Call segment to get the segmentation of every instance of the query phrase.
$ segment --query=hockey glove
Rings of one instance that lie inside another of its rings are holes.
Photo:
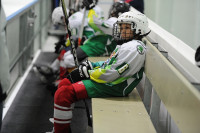
[[[70,81],[71,83],[75,83],[82,80],[89,79],[90,77],[88,70],[88,67],[85,65],[79,65],[79,67],[75,69],[69,74],[68,73],[67,77]]]
[[[82,5],[83,3],[83,7],[86,7],[86,10],[89,10],[95,7],[96,1],[97,0],[83,0]]]
[[[87,67],[87,70],[93,70],[93,68],[92,63],[88,60],[85,61],[80,64],[83,65]]]
[[[1,81],[0,83],[0,102],[2,102],[6,99],[7,95],[6,92],[3,92],[3,89],[1,85]]]
[[[65,46],[66,39],[61,38],[59,42],[55,43],[55,53],[59,54],[63,47],[64,46]]]
[[[196,51],[195,56],[195,60],[198,67],[200,67],[200,46],[199,46]]]

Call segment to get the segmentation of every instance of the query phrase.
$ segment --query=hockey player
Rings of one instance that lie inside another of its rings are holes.
[[[96,17],[95,12],[93,9],[90,9],[88,15],[89,20],[88,24],[95,32],[95,36],[91,37],[84,42],[83,45],[77,48],[77,54],[79,61],[81,61],[85,59],[87,57],[97,56],[101,56],[110,55],[111,52],[115,49],[116,45],[116,43],[112,38],[113,24],[117,21],[117,17],[121,14],[130,10],[130,5],[124,2],[117,2],[113,4],[112,13],[108,19],[106,20],[98,19],[100,18]],[[88,2],[88,4],[90,0],[84,0],[84,2]],[[66,59],[65,63],[67,64],[68,62]],[[88,6],[88,5],[84,3],[86,7]],[[94,9],[96,7],[95,5]]]
[[[73,102],[83,99],[88,98],[100,97],[127,96],[140,81],[142,78],[144,68],[145,54],[146,50],[145,46],[141,40],[144,36],[148,35],[150,31],[148,27],[148,22],[146,17],[144,14],[130,11],[120,15],[114,25],[114,29],[113,36],[118,44],[116,48],[107,60],[103,62],[99,62],[93,63],[87,61],[82,64],[76,69],[71,72],[68,76],[69,79],[65,78],[60,83],[54,97],[54,125],[55,133],[70,133],[70,124],[72,117]]]
[[[113,50],[114,50],[116,46],[116,42],[115,41],[112,37],[113,24],[116,22],[118,16],[123,13],[129,11],[130,7],[130,5],[124,2],[117,2],[115,3],[114,3],[111,9],[112,14],[110,15],[109,19],[108,19],[104,21],[101,19],[100,19],[94,15],[94,10],[91,9],[88,14],[88,18],[90,18],[89,24],[95,31],[96,32],[100,33],[90,38],[83,43],[85,44],[77,48],[77,55],[78,59],[80,62],[87,58],[87,57],[100,56],[106,56],[110,55]],[[63,70],[62,72],[66,72],[64,73],[60,73],[61,80],[64,75],[65,77],[67,71],[65,68],[69,69],[75,67],[73,56],[70,51],[69,51],[65,53],[63,59],[61,63]],[[55,70],[55,66],[58,68],[60,66],[58,65],[53,65]]]
[[[73,57],[70,51],[71,46],[70,48],[69,37],[66,41],[66,39],[63,39],[59,42],[58,43],[55,48],[55,52],[60,54],[59,55],[58,57],[50,66],[46,65],[35,64],[34,71],[38,72],[39,70],[40,77],[43,82],[48,82],[49,78],[45,78],[47,77],[51,77],[58,73],[59,71],[60,79],[65,75],[67,71],[66,68],[74,68],[74,64]],[[69,22],[71,30],[73,40],[76,41],[77,41],[78,37],[78,33],[80,32],[81,24],[82,26],[83,13],[80,11],[74,13],[72,14],[67,8],[67,12],[69,13]],[[55,8],[52,14],[52,23],[57,27],[59,26],[64,28],[65,24],[64,19],[64,15],[62,9],[62,7],[59,7]],[[84,38],[89,38],[94,35],[94,30],[88,26],[87,21],[86,20],[85,23]],[[68,62],[66,65],[64,62],[64,53],[65,55],[65,59],[69,61]],[[98,8],[97,12],[100,12],[100,9]]]
[[[89,22],[90,27],[91,27],[97,32],[101,32],[101,34],[97,35],[94,36],[84,42],[84,45],[83,45],[78,48],[77,49],[78,58],[81,60],[85,59],[86,57],[101,56],[106,56],[110,55],[113,50],[114,50],[116,46],[116,42],[115,41],[112,37],[113,25],[117,20],[117,17],[121,14],[130,10],[130,5],[124,2],[117,2],[113,4],[111,10],[111,14],[110,14],[108,19],[103,21],[100,19],[99,19],[93,15],[90,16],[91,13],[92,15],[92,11],[90,9],[89,14],[89,16],[90,20],[94,20]],[[79,56],[80,55],[82,56]]]
[[[34,64],[34,68],[33,68],[35,72],[39,72],[41,80],[45,83],[51,82],[53,81],[48,79],[52,79],[54,80],[53,76],[57,75],[58,73],[62,74],[60,76],[62,77],[66,72],[65,67],[63,62],[64,60],[63,58],[65,53],[70,50],[70,48],[69,39],[63,39],[59,42],[58,43],[62,45],[60,45],[55,47],[55,52],[59,54],[59,55],[57,58],[50,66],[46,65]],[[80,27],[82,23],[83,13],[81,12],[75,12],[77,13],[69,14],[70,17],[69,18],[70,27],[72,30],[72,36],[75,38],[77,38]],[[56,26],[60,26],[64,28],[65,24],[64,20],[64,16],[63,12],[62,7],[58,7],[54,9],[52,13],[52,23]],[[68,63],[69,66],[67,67],[71,68],[70,63]],[[67,8],[67,12],[69,13],[69,11]],[[63,46],[61,49],[60,46]],[[66,38],[65,36],[64,38]],[[73,63],[72,65],[74,65]]]

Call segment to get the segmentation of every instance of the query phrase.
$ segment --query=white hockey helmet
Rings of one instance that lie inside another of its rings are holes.
[[[57,25],[61,24],[59,25],[64,25],[64,21],[63,19],[64,15],[63,12],[62,7],[57,7],[53,10],[52,15],[52,20],[53,24]],[[67,13],[69,13],[69,11],[70,10],[66,9]]]
[[[150,33],[150,29],[148,27],[148,22],[147,17],[143,14],[139,12],[129,11],[130,12],[126,12],[122,14],[118,17],[117,21],[114,25],[113,33],[113,37],[117,40],[118,40],[122,39],[120,37],[120,24],[124,23],[131,24],[131,29],[134,33],[134,38],[131,39],[134,39],[136,37],[140,39],[145,36],[149,33]]]

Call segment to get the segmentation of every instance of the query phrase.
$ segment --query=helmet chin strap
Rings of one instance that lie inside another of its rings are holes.
[[[116,41],[118,45],[122,45],[122,44],[130,41],[134,39],[130,39],[124,40],[126,39],[122,40],[116,40]]]
[[[151,29],[149,32],[143,35],[139,35],[138,38],[138,40],[142,40],[142,38],[148,35],[151,31]]]
[[[144,37],[141,37],[140,33],[141,35],[140,31],[138,34],[135,34],[133,39],[138,40],[140,40]]]

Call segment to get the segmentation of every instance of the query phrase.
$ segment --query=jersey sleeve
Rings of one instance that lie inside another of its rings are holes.
[[[88,23],[91,28],[94,29],[95,32],[100,32],[98,33],[112,35],[113,25],[117,20],[118,19],[113,17],[106,20],[104,20],[100,18],[99,17],[95,12],[93,9],[91,10],[90,10],[88,14],[88,18],[89,22]]]
[[[98,23],[103,23],[100,21],[102,21],[95,12],[94,8],[93,10],[92,8],[90,11],[89,9],[88,16],[88,25],[96,32],[104,33],[98,28],[99,27],[95,24]]]
[[[69,23],[71,30],[71,34],[74,35],[78,35],[81,25],[82,25],[83,13],[79,12],[77,12],[75,13],[69,17]]]

